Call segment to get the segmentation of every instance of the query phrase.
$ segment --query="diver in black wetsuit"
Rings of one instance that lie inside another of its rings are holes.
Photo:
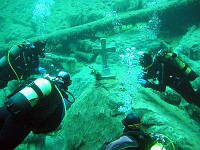
[[[8,101],[5,103],[5,107],[0,108],[0,150],[11,150],[17,147],[32,130],[34,134],[44,133],[43,134],[51,132],[57,129],[60,124],[64,118],[65,110],[69,108],[73,102],[69,101],[67,93],[68,86],[71,85],[70,75],[66,72],[60,71],[57,76],[53,78],[47,77],[43,78],[39,78],[33,81],[23,82],[21,86],[12,94],[8,97]]]
[[[140,117],[136,114],[134,113],[130,113],[132,114],[128,114],[122,121],[122,123],[124,126],[123,134],[116,140],[111,142],[105,142],[100,149],[101,150],[147,150],[151,149],[152,150],[157,149],[161,149],[165,150],[164,145],[164,136],[160,135],[162,134],[152,133],[145,133],[141,130],[142,124]]]
[[[148,53],[145,53],[141,56],[140,61],[141,66],[144,68],[144,74],[143,76],[140,80],[139,78],[139,82],[143,87],[147,88],[151,88],[155,90],[163,92],[166,90],[166,86],[168,86],[174,90],[182,96],[188,103],[192,103],[199,107],[200,107],[200,89],[196,91],[193,88],[190,82],[194,80],[198,77],[196,73],[177,57],[177,54],[170,52],[163,52],[162,50],[158,52],[158,54],[153,57]],[[153,79],[154,81],[158,80],[158,84],[149,81],[148,79]]]
[[[8,54],[1,58],[0,61],[0,89],[1,89],[7,86],[8,81],[15,79],[18,80],[24,80],[28,78],[31,74],[37,74],[43,71],[41,66],[40,68],[39,65],[39,55],[42,59],[43,58],[45,57],[44,53],[45,53],[46,40],[45,42],[41,41],[37,41],[32,43],[28,42],[24,42],[21,44],[16,45],[11,48],[8,52]]]

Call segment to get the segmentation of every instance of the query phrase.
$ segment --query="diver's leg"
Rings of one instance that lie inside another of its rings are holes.
[[[199,104],[200,100],[200,95],[196,94],[199,92],[196,92],[193,88],[191,84],[188,80],[183,80],[180,84],[178,88],[176,90],[188,103],[192,103],[198,106],[199,108],[200,106],[200,102]]]
[[[5,120],[1,129],[0,130],[0,149],[4,150],[2,149],[8,150],[16,148],[24,139],[30,132],[31,130],[25,126],[25,125],[22,120],[15,119],[15,118],[10,115],[5,119]]]
[[[12,80],[13,79],[15,78],[11,77],[11,71],[12,73],[11,69],[9,73],[9,71],[6,67],[6,69],[2,69],[0,66],[0,89],[2,89],[7,86],[8,81]]]
[[[6,110],[3,106],[1,109],[0,107],[0,130],[2,128],[5,120],[9,115],[8,110],[7,112],[7,108]]]
[[[196,95],[195,99],[193,101],[194,104],[200,108],[200,90],[199,88],[196,92],[195,90]]]

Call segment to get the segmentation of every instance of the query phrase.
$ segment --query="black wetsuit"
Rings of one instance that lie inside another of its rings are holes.
[[[124,142],[122,143],[116,147],[114,148],[110,148],[113,150],[148,150],[155,144],[155,140],[152,139],[150,135],[145,133],[141,131],[131,130],[124,130],[123,135],[122,133],[121,138],[122,136],[126,136],[132,140],[132,142]],[[105,150],[107,145],[112,142],[107,142],[99,149],[101,150]]]
[[[0,89],[5,88],[3,87],[7,86],[8,81],[15,79],[17,79],[16,75],[17,74],[19,79],[23,79],[24,80],[28,78],[31,74],[33,74],[37,73],[37,69],[39,66],[39,58],[37,50],[33,49],[32,50],[29,46],[28,48],[25,43],[21,44],[16,46],[20,49],[21,49],[21,53],[17,56],[13,57],[12,53],[8,56],[10,57],[9,60],[11,64],[11,66],[9,65],[8,61],[8,57],[7,55],[0,59]],[[13,68],[16,73],[16,74],[13,72]],[[12,66],[12,68],[10,67]]]
[[[138,144],[138,148],[136,145],[136,147],[132,149],[131,147],[130,150],[148,150],[155,144],[155,140],[152,139],[149,134],[147,134],[141,131],[130,131],[132,130],[124,132],[122,136],[127,136],[134,141],[133,142],[133,143],[137,143]],[[129,150],[128,148],[127,150]]]
[[[199,90],[195,91],[192,86],[189,80],[185,74],[171,62],[170,61],[166,61],[162,59],[157,58],[156,60],[155,58],[153,65],[148,69],[143,78],[147,80],[150,79],[158,80],[158,82],[157,84],[152,82],[147,81],[146,87],[151,88],[155,90],[164,92],[166,90],[166,86],[168,86],[174,90],[182,96],[188,103],[192,103],[199,107],[200,107],[200,92]]]
[[[43,133],[47,133],[55,130],[60,124],[63,118],[63,113],[64,107],[61,96],[57,89],[56,89],[55,85],[52,81],[52,88],[51,93],[47,96],[40,98],[40,99],[36,105],[26,114],[20,116],[16,116],[12,114],[11,115],[5,107],[1,108],[0,109],[0,149],[5,150],[10,150],[16,148],[32,130],[35,134]]]

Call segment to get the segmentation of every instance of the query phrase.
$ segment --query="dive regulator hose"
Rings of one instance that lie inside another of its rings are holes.
[[[10,61],[10,49],[7,56],[8,62],[8,63],[10,67],[14,73],[18,81],[20,82],[20,79],[18,75],[12,65]],[[11,48],[12,49],[14,46]]]

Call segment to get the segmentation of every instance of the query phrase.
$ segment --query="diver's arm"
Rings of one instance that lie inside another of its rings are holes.
[[[158,91],[164,92],[166,89],[166,85],[164,83],[164,65],[162,62],[160,66],[159,65],[158,73],[158,77],[159,83],[157,84],[153,83],[149,81],[147,81],[146,87],[151,88]]]
[[[162,91],[160,92],[165,92],[166,88],[166,86],[161,85],[157,84],[147,81],[148,82],[146,87],[148,88],[152,88],[153,90]]]

